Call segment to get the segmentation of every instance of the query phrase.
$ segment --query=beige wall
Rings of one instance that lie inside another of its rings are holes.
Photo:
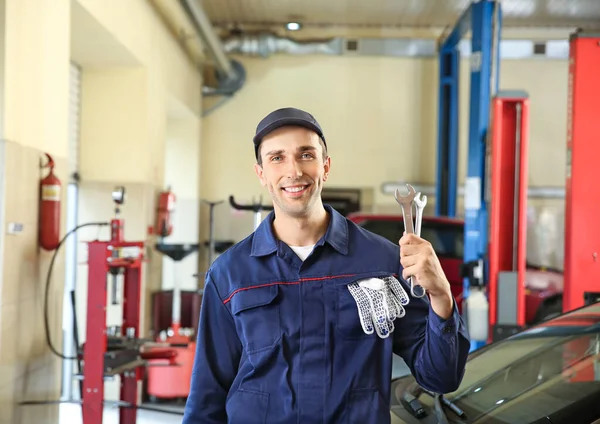
[[[202,243],[209,235],[199,233],[200,211],[204,206],[199,198],[200,192],[200,169],[198,165],[200,160],[200,144],[196,140],[200,138],[200,122],[182,111],[178,114],[172,114],[167,124],[165,163],[165,184],[170,186],[176,195],[176,210],[173,216],[173,233],[165,241],[169,243],[193,244]],[[198,286],[198,278],[194,275],[198,273],[199,256],[203,252],[202,248],[176,263],[168,257],[163,258],[162,289],[172,289],[176,278],[181,290],[195,290]]]
[[[68,125],[69,35],[68,21],[70,4],[69,0],[59,0],[51,3],[32,0],[7,0],[2,3],[4,11],[2,52],[4,56],[3,78],[3,161],[0,166],[3,172],[2,223],[2,263],[0,309],[0,421],[4,423],[56,422],[57,406],[16,407],[16,403],[23,400],[50,400],[59,397],[61,362],[50,351],[45,342],[43,311],[45,279],[52,253],[40,250],[37,245],[38,219],[37,201],[39,178],[47,172],[39,169],[42,152],[48,152],[55,158],[57,176],[64,181],[66,176]],[[49,322],[54,346],[61,350],[62,280],[64,273],[62,253],[57,259],[49,295]],[[24,231],[10,236],[5,230],[10,222],[22,224]],[[61,198],[66,198],[64,190]]]
[[[323,126],[332,158],[332,171],[327,186],[332,187],[361,187],[375,190],[375,209],[400,212],[392,196],[383,194],[380,189],[382,182],[406,181],[433,184],[435,180],[437,153],[437,121],[438,67],[435,59],[377,57],[275,56],[265,59],[242,57],[248,76],[247,84],[233,99],[205,118],[203,128],[202,190],[205,196],[222,199],[232,194],[241,201],[248,202],[262,194],[266,203],[269,194],[261,188],[252,170],[254,161],[251,140],[256,125],[263,116],[275,108],[291,105],[310,110]],[[528,91],[531,99],[530,162],[529,184],[535,186],[564,185],[567,76],[567,61],[533,60],[506,60],[501,64],[500,89],[520,89]],[[228,205],[222,205],[217,220],[217,238],[240,240],[252,230],[252,215],[235,213]],[[460,184],[466,173],[469,94],[469,67],[466,58],[461,64],[460,97]],[[549,212],[554,224],[560,225],[562,210],[560,201],[535,201],[532,215],[538,222],[540,214]],[[204,214],[202,227],[206,229],[206,218]],[[429,200],[431,214],[434,199]],[[532,238],[530,244],[539,243]]]
[[[110,193],[115,185],[125,185],[128,197],[124,210],[126,239],[149,241],[148,260],[144,266],[144,298],[161,287],[162,257],[152,249],[153,240],[147,233],[148,226],[153,224],[157,192],[167,183],[167,175],[178,158],[165,159],[170,118],[185,112],[184,121],[193,128],[181,136],[185,143],[200,145],[201,79],[199,72],[167,29],[150,2],[143,0],[120,1],[64,0],[41,2],[34,0],[1,0],[0,5],[3,35],[0,46],[2,99],[1,169],[0,240],[2,270],[0,284],[0,423],[58,423],[58,405],[18,406],[18,402],[30,400],[57,400],[60,396],[62,362],[46,345],[43,314],[45,279],[52,253],[38,249],[38,183],[47,172],[38,168],[44,151],[52,154],[56,162],[56,173],[63,183],[62,230],[64,235],[66,220],[69,148],[69,89],[70,61],[82,67],[82,82],[79,223],[110,220],[113,213]],[[50,294],[49,323],[54,347],[62,352],[62,331],[63,295],[65,280],[63,248],[55,263]],[[81,341],[85,341],[86,265],[79,265],[77,287],[78,313]],[[180,149],[178,153],[190,168],[190,174],[197,174],[199,154],[193,159]],[[104,231],[90,230],[79,233],[79,242],[107,236]],[[23,231],[17,234],[5,234],[8,223],[22,223]],[[149,321],[149,304],[144,300],[143,324],[146,335]],[[106,385],[107,399],[115,399],[117,386],[114,382]],[[121,312],[112,307],[109,311],[108,324],[114,324]],[[186,188],[185,197],[193,198],[199,184],[196,177],[195,185]],[[78,259],[85,261],[86,255],[82,244]]]

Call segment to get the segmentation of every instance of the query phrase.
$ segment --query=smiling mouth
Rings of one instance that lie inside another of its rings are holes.
[[[283,187],[282,190],[288,194],[297,195],[304,193],[308,187],[308,185],[298,185],[300,186]]]

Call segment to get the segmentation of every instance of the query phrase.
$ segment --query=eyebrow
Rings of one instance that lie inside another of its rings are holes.
[[[301,152],[310,151],[315,151],[316,147],[310,145],[306,145],[304,146],[300,146],[297,150]],[[266,153],[266,156],[275,156],[280,155],[284,153],[284,152],[283,148],[278,150],[273,150]]]

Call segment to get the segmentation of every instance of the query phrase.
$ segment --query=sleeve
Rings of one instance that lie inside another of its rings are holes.
[[[197,343],[188,398],[185,406],[182,424],[225,424],[227,420],[225,404],[228,393],[237,372],[242,352],[242,347],[238,337],[232,316],[221,300],[211,276],[207,274],[200,314]]]
[[[446,321],[438,316],[431,307],[429,300],[426,296],[422,298],[415,298],[410,295],[410,303],[405,306],[406,314],[395,326],[393,337],[393,352],[402,357],[419,385],[435,393],[447,393],[457,390],[462,380],[470,347],[469,335],[465,324],[457,309],[456,301],[454,300],[453,314]],[[407,284],[401,278],[402,284]]]

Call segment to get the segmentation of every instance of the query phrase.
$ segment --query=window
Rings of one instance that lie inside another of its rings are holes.
[[[464,240],[463,225],[451,223],[431,221],[423,222],[421,230],[421,237],[431,243],[438,257],[461,259],[463,258],[464,247],[463,240]],[[395,243],[402,237],[404,230],[404,223],[401,216],[397,218],[383,219],[372,219],[363,221],[360,226]]]

